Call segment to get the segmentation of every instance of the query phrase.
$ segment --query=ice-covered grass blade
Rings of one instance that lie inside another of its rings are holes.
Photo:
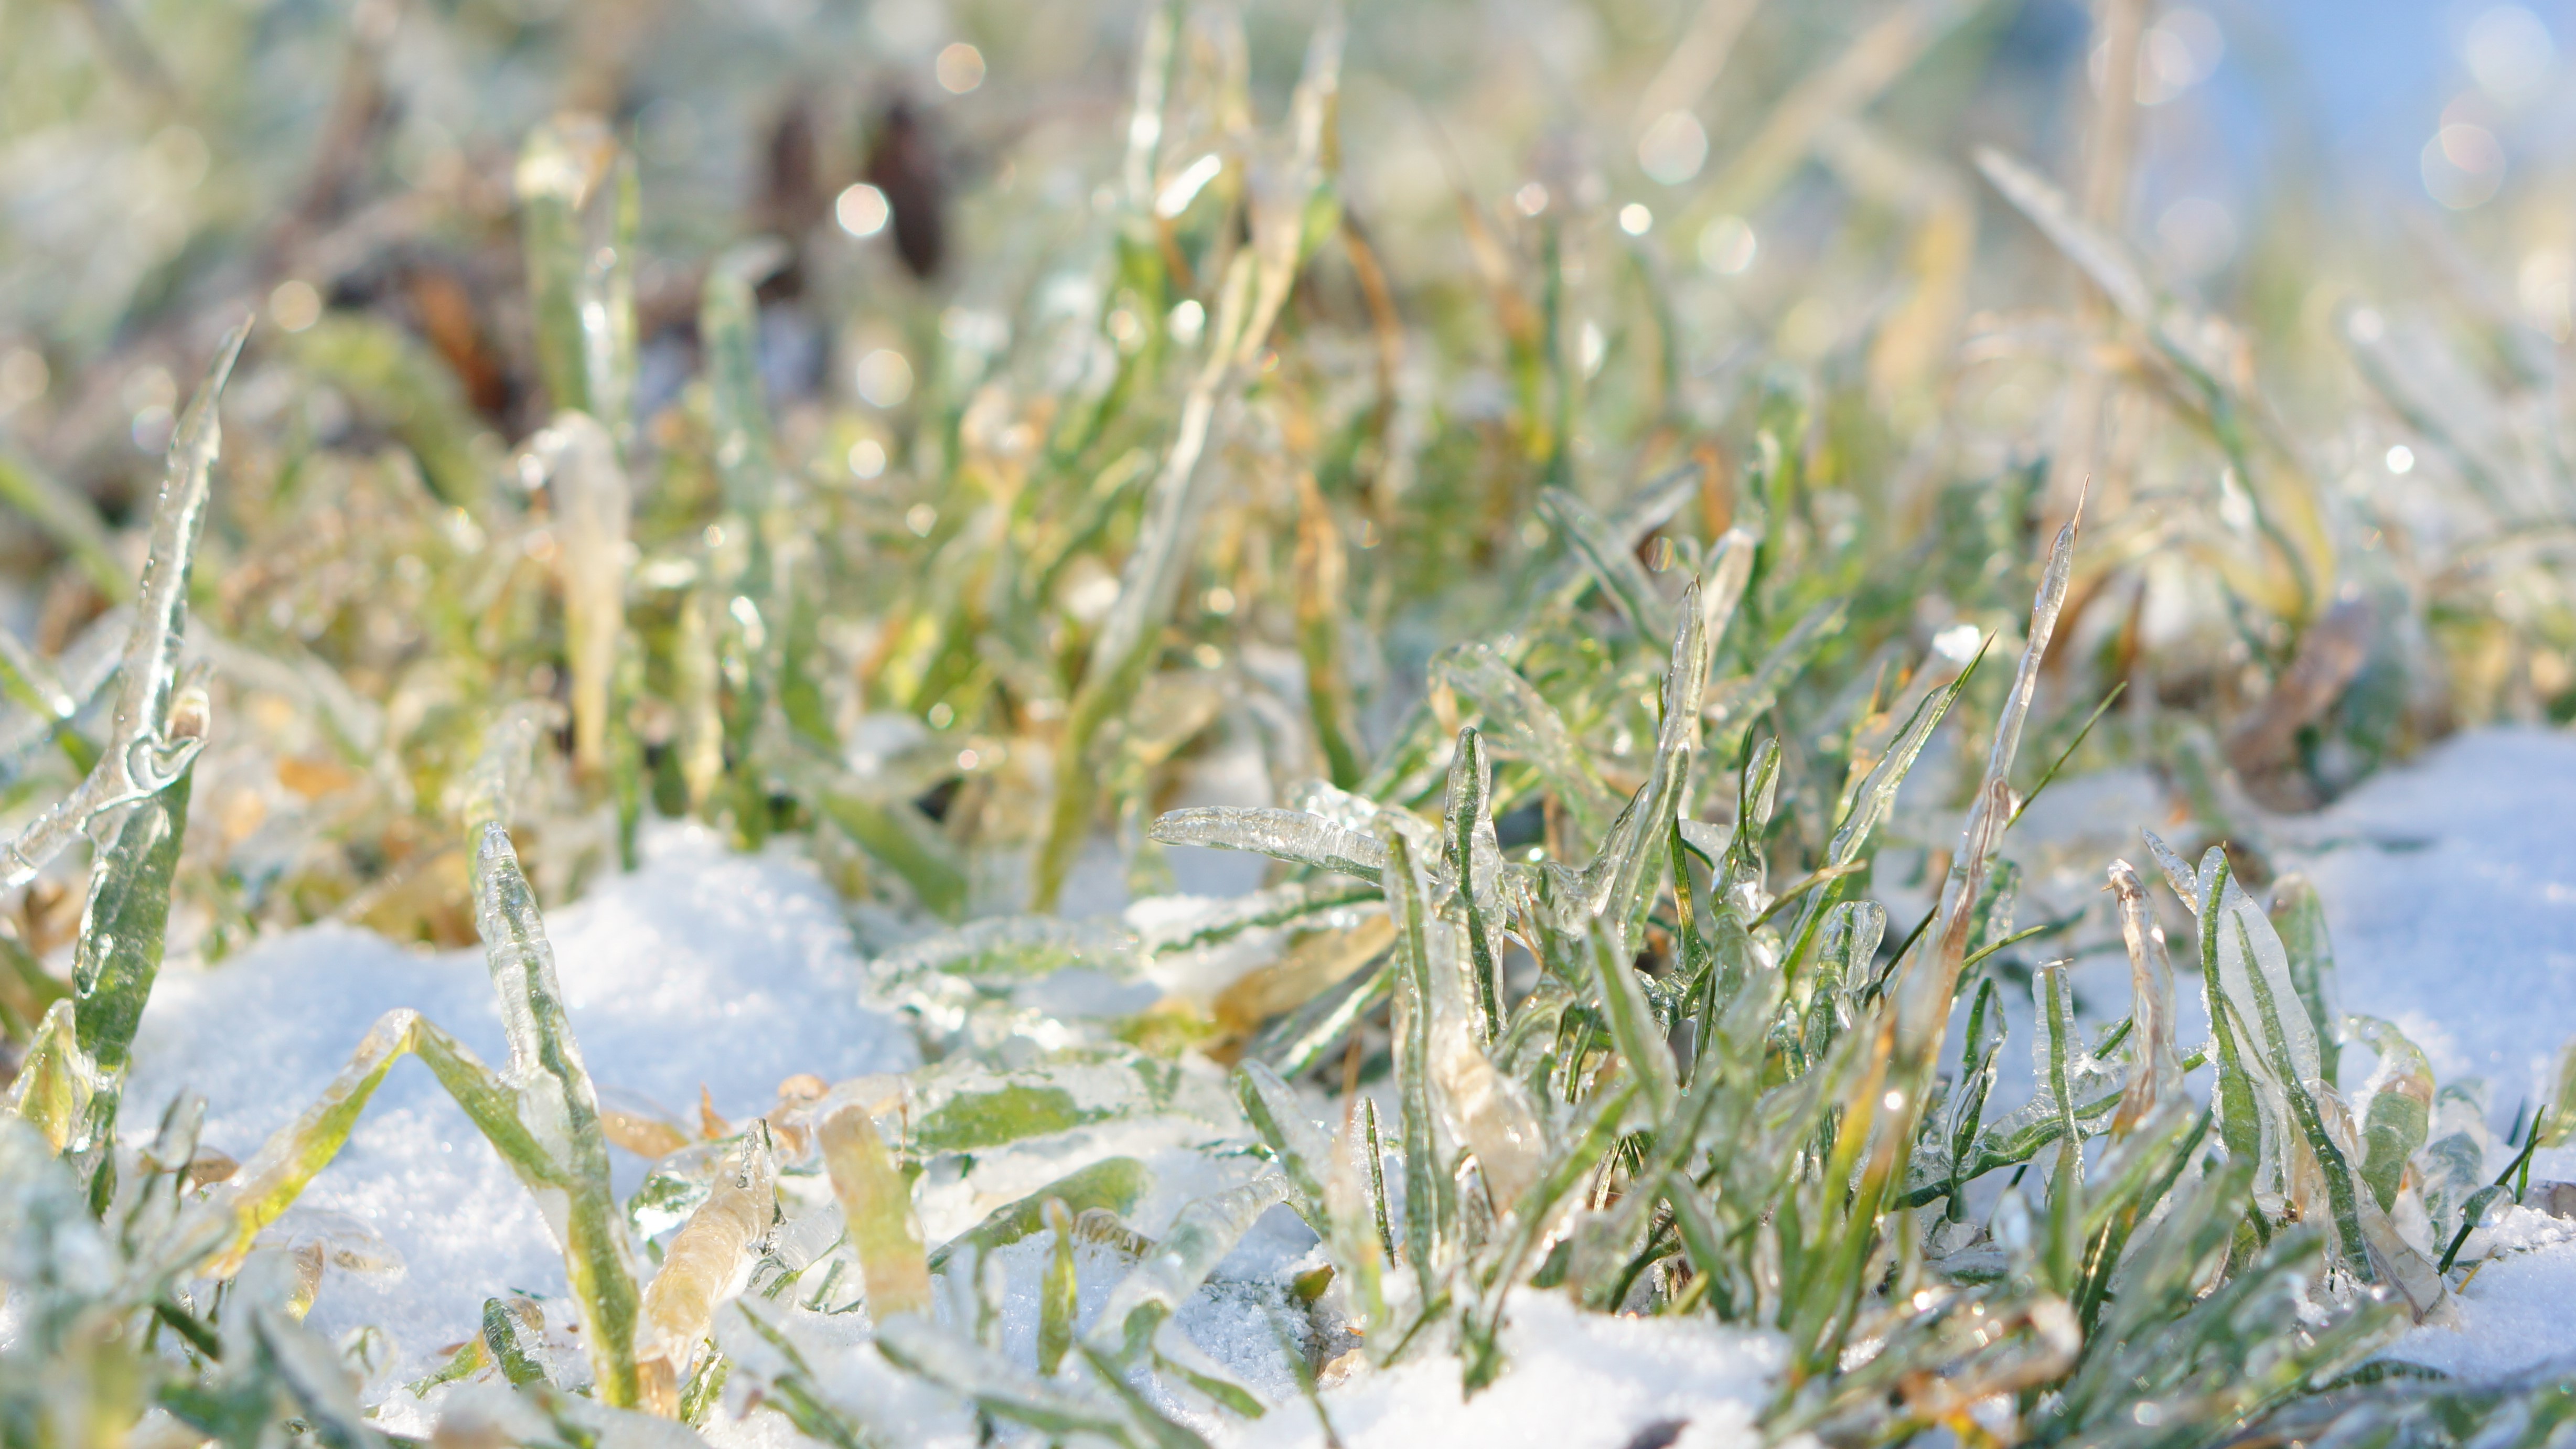
[[[1430,677],[1476,709],[1481,719],[1480,737],[1491,734],[1493,746],[1518,757],[1538,775],[1587,838],[1597,837],[1616,811],[1617,802],[1596,776],[1584,752],[1578,747],[1559,712],[1490,646],[1471,642],[1442,652],[1431,664]]]
[[[1481,737],[1473,728],[1462,729],[1452,761],[1443,823],[1443,867],[1466,935],[1483,1041],[1499,1037],[1503,1027],[1501,902],[1499,892],[1502,860],[1491,815],[1491,779]]]
[[[1165,813],[1155,822],[1150,836],[1160,843],[1242,851],[1267,855],[1275,859],[1377,882],[1386,867],[1386,850],[1378,840],[1317,815],[1274,807],[1190,807]]]
[[[1649,639],[1665,639],[1673,636],[1675,608],[1657,592],[1650,577],[1631,551],[1619,545],[1612,527],[1573,496],[1553,487],[1541,492],[1539,513],[1564,537],[1607,596],[1640,634]]]
[[[2345,1018],[2353,1034],[2372,1050],[2379,1063],[2368,1088],[2363,1135],[2365,1156],[2359,1172],[2383,1210],[2393,1212],[2406,1169],[2429,1135],[2435,1086],[2432,1071],[2424,1053],[2393,1024],[2378,1018],[2356,1015]]]
[[[2176,1008],[2172,971],[2162,930],[2153,919],[2151,905],[2141,881],[2127,861],[2114,861],[2108,868],[2110,888],[2115,896],[2124,942],[2131,966],[2132,1000],[2130,1043],[2132,1066],[2112,1132],[2122,1136],[2144,1123],[2161,1102],[2179,1100],[2183,1074],[2175,1048]]]
[[[682,1386],[688,1382],[719,1303],[749,1265],[751,1253],[767,1236],[776,1213],[775,1159],[765,1124],[757,1124],[720,1168],[713,1191],[673,1239],[641,1300],[638,1359],[640,1403],[663,1417],[678,1417]]]
[[[179,779],[204,742],[206,722],[202,705],[181,710],[179,673],[191,566],[206,514],[213,466],[222,444],[217,402],[249,331],[246,319],[225,335],[171,438],[163,477],[151,514],[149,549],[139,584],[106,740],[97,763],[74,792],[26,826],[0,856],[0,889],[22,887],[99,815],[161,791]]]
[[[1331,1169],[1332,1145],[1323,1130],[1307,1118],[1293,1091],[1269,1065],[1254,1060],[1237,1069],[1236,1092],[1247,1119],[1270,1147],[1293,1192],[1290,1202],[1322,1238],[1333,1238],[1327,1182]]]
[[[927,1313],[931,1304],[930,1269],[910,1185],[893,1160],[874,1125],[868,1104],[846,1101],[825,1111],[819,1118],[816,1140],[863,1272],[870,1315],[880,1325],[897,1315]]]
[[[116,1121],[132,1043],[163,957],[173,888],[191,792],[191,777],[184,769],[177,781],[125,809],[93,868],[73,970],[75,1045],[87,1079],[88,1093],[80,1127],[65,1146],[84,1175],[92,1178],[93,1199],[103,1203],[113,1186]]]
[[[515,173],[540,375],[555,409],[587,412],[622,441],[631,433],[636,341],[633,290],[637,191],[633,160],[622,152],[604,119],[568,113],[534,129],[522,150]]]
[[[1392,1025],[1398,1082],[1398,1112],[1405,1169],[1402,1261],[1413,1270],[1422,1304],[1436,1298],[1447,1246],[1454,1238],[1448,1178],[1437,1160],[1433,1065],[1435,972],[1454,963],[1450,951],[1435,951],[1435,941],[1448,946],[1447,925],[1429,915],[1429,882],[1411,833],[1387,819],[1380,821],[1377,839],[1385,851],[1387,900],[1396,930],[1394,969],[1396,979]]]
[[[612,704],[611,685],[624,628],[630,502],[630,488],[610,434],[586,413],[562,413],[532,442],[532,452],[543,471],[553,501],[556,559],[563,583],[567,653],[570,665],[575,764],[580,771],[594,776],[606,768]]]

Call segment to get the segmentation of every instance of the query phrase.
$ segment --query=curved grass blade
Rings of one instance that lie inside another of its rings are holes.
[[[1161,843],[1250,852],[1379,883],[1387,863],[1387,848],[1378,839],[1307,812],[1264,807],[1191,807],[1166,813],[1155,821],[1150,837]]]

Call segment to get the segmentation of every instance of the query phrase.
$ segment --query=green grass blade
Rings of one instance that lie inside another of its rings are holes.
[[[805,776],[818,786],[810,795],[826,818],[905,881],[933,914],[948,922],[963,919],[970,889],[964,867],[930,822],[907,803],[872,800],[845,785],[822,785],[820,772]]]
[[[1498,1039],[1503,1030],[1499,884],[1502,862],[1490,810],[1490,774],[1480,734],[1471,726],[1461,731],[1453,758],[1444,813],[1443,868],[1452,887],[1454,906],[1463,919],[1473,976],[1482,1042]]]
[[[32,522],[72,559],[87,579],[110,601],[123,602],[134,596],[134,582],[116,556],[105,523],[90,500],[48,475],[32,460],[11,449],[0,449],[0,499]]]
[[[1049,832],[1041,850],[1031,905],[1034,910],[1051,909],[1090,822],[1095,797],[1093,744],[1106,720],[1123,713],[1150,662],[1159,625],[1172,609],[1215,471],[1200,466],[1219,427],[1218,405],[1239,383],[1235,359],[1251,333],[1256,265],[1250,253],[1237,253],[1224,281],[1210,332],[1208,361],[1191,388],[1163,468],[1147,497],[1144,523],[1123,571],[1118,596],[1094,641],[1088,667],[1070,709],[1057,771],[1057,794]],[[1264,315],[1258,325],[1266,333],[1269,317]]]
[[[1599,781],[1558,711],[1492,648],[1479,642],[1447,649],[1433,659],[1428,674],[1433,683],[1448,687],[1462,702],[1473,705],[1498,748],[1515,755],[1535,770],[1586,838],[1596,838],[1615,812],[1617,801]]]
[[[756,554],[768,542],[762,529],[777,492],[779,477],[774,456],[767,401],[759,369],[757,285],[789,258],[786,248],[774,239],[764,238],[737,245],[721,254],[707,270],[700,306],[699,330],[705,346],[712,452],[721,479],[725,510],[753,531],[746,542]]]
[[[1685,592],[1660,697],[1662,713],[1649,779],[1631,808],[1603,845],[1603,857],[1587,870],[1587,876],[1609,864],[1606,894],[1597,909],[1626,942],[1643,939],[1643,921],[1659,890],[1665,849],[1699,741],[1701,708],[1709,663],[1708,639],[1696,581]]]
[[[1333,1147],[1323,1131],[1309,1119],[1288,1084],[1266,1064],[1251,1060],[1237,1069],[1236,1094],[1248,1120],[1271,1149],[1294,1193],[1292,1203],[1318,1235],[1329,1241],[1333,1235],[1328,1207],[1327,1179]]]
[[[257,1152],[208,1198],[209,1209],[229,1219],[229,1235],[207,1269],[212,1276],[228,1276],[238,1270],[258,1233],[285,1212],[308,1183],[335,1155],[392,1063],[415,1046],[421,1018],[405,1008],[380,1017],[323,1094],[290,1123],[274,1132]]]
[[[1649,1112],[1659,1120],[1669,1116],[1677,1100],[1676,1067],[1671,1050],[1635,970],[1613,932],[1603,927],[1590,931],[1583,950],[1596,993],[1617,1049],[1640,1085]]]
[[[76,1043],[93,1076],[81,1128],[67,1146],[83,1176],[94,1178],[93,1196],[105,1200],[95,1174],[113,1173],[112,1146],[131,1045],[163,958],[174,879],[185,829],[193,776],[185,769],[172,784],[128,808],[94,865],[74,960],[73,978]]]
[[[582,411],[598,419],[623,446],[631,435],[635,340],[633,293],[636,184],[632,160],[623,154],[605,122],[594,117],[568,113],[535,128],[523,147],[515,173],[540,375],[554,409]]]
[[[1073,1342],[1078,1304],[1078,1284],[1073,1239],[1074,1226],[1071,1214],[1061,1200],[1049,1199],[1043,1206],[1047,1228],[1053,1233],[1053,1247],[1040,1293],[1036,1351],[1038,1374],[1043,1378],[1053,1378]]]
[[[440,501],[483,519],[491,507],[491,477],[472,446],[479,427],[453,371],[401,327],[366,313],[336,310],[296,337],[291,345],[299,365],[341,391],[363,413],[379,419],[418,462],[424,480]]]
[[[1469,1393],[1492,1382],[1501,1369],[1498,1341],[1506,1298],[1519,1279],[1526,1261],[1567,1195],[1598,1169],[1626,1124],[1629,1108],[1643,1092],[1643,1084],[1633,1077],[1607,1089],[1585,1105],[1584,1117],[1507,1216],[1482,1267],[1484,1278],[1475,1307],[1461,1327],[1465,1361],[1462,1378]]]
[[[1161,843],[1260,853],[1286,862],[1379,882],[1387,864],[1387,848],[1377,839],[1316,815],[1276,807],[1189,807],[1163,814],[1154,822],[1150,838]]]
[[[2075,1292],[2085,1214],[2082,1131],[2075,1114],[2069,1068],[2069,1057],[2082,1049],[2074,1020],[2071,990],[2066,979],[2066,962],[2044,966],[2034,990],[2043,1008],[2041,1026],[2046,1046],[2046,1075],[2039,1087],[2055,1107],[2059,1132],[2057,1164],[2048,1185],[2049,1229],[2045,1261],[2054,1290],[2063,1296]]]
[[[1951,1162],[1948,1211],[1953,1221],[1963,1217],[1969,1170],[1982,1129],[1983,1110],[1999,1074],[1998,1055],[2008,1033],[1995,983],[1989,979],[1979,982],[1967,1020],[1958,1085],[1953,1089],[1949,1135]]]
[[[521,1116],[559,1157],[551,1164],[554,1194],[538,1192],[561,1242],[601,1400],[615,1407],[632,1407],[639,1393],[633,1346],[639,1300],[631,1246],[610,1183],[609,1158],[594,1089],[570,1029],[535,899],[502,824],[490,820],[482,824],[473,873],[477,921],[511,1047],[510,1079],[521,1096]]]
[[[1564,537],[1607,596],[1643,638],[1670,639],[1675,633],[1674,607],[1657,592],[1652,580],[1630,550],[1620,545],[1612,527],[1570,494],[1556,487],[1541,491],[1538,513]]]
[[[2380,1060],[2370,1088],[2363,1130],[2366,1156],[2359,1172],[2383,1210],[2393,1212],[2404,1171],[2429,1134],[2434,1087],[2433,1073],[2423,1053],[2395,1025],[2375,1017],[2357,1015],[2347,1018],[2352,1030]]]
[[[1445,1248],[1454,1227],[1443,1215],[1442,1171],[1436,1154],[1432,1064],[1435,973],[1444,962],[1435,960],[1431,937],[1446,927],[1429,916],[1429,887],[1409,833],[1388,816],[1379,820],[1377,839],[1386,852],[1386,895],[1396,929],[1394,964],[1396,983],[1393,1023],[1399,1091],[1399,1120],[1405,1163],[1403,1261],[1414,1270],[1423,1305],[1437,1298]]]
[[[1345,790],[1357,786],[1365,772],[1344,637],[1347,620],[1348,559],[1342,538],[1323,495],[1310,475],[1300,474],[1295,558],[1297,642],[1305,667],[1310,717],[1329,780]]]
[[[2290,982],[2310,1024],[2319,1055],[2319,1076],[2329,1087],[2339,1083],[2339,1047],[2345,1036],[2345,1018],[2335,987],[2334,961],[2321,900],[2304,877],[2292,874],[2275,883],[2270,918],[2286,953]]]
[[[1776,702],[1782,689],[1805,668],[1823,646],[1842,631],[1848,619],[1848,601],[1835,598],[1814,606],[1771,648],[1752,673],[1716,695],[1710,703],[1711,725],[1723,732],[1719,739],[1729,742],[1742,738],[1740,733]]]
[[[1381,1138],[1374,1098],[1363,1097],[1360,1102],[1362,1134],[1367,1160],[1365,1167],[1371,1211],[1384,1262],[1398,1261],[1397,1248],[1390,1221],[1383,1170],[1385,1151]]]
[[[1445,736],[1427,699],[1416,704],[1396,730],[1394,741],[1355,792],[1369,798],[1410,800],[1430,784],[1423,767]],[[1544,573],[1498,633],[1497,653],[1507,667],[1516,667],[1527,650],[1536,624],[1572,606],[1592,587],[1594,576],[1580,558],[1568,557]],[[1634,548],[1651,532],[1669,522],[1698,487],[1704,470],[1693,461],[1650,478],[1608,516],[1612,540],[1622,548]]]
[[[1266,1172],[1241,1186],[1193,1201],[1184,1207],[1151,1253],[1113,1288],[1083,1343],[1085,1347],[1119,1363],[1134,1364],[1150,1344],[1154,1331],[1183,1305],[1265,1211],[1288,1200],[1292,1189],[1285,1176]]]
[[[1145,1444],[1120,1408],[1058,1384],[1036,1380],[993,1351],[922,1315],[909,1315],[882,1326],[876,1340],[879,1351],[895,1365],[961,1395],[992,1416],[1026,1425],[1052,1437],[1096,1436],[1124,1446]]]

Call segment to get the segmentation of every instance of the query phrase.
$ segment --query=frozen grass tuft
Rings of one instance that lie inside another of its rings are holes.
[[[1529,42],[1444,7],[1288,16],[1190,4],[902,17],[366,6],[328,31],[209,8],[89,6],[90,30],[0,15],[0,168],[44,223],[0,237],[0,823],[10,834],[0,926],[0,1438],[26,1443],[1247,1444],[2538,1444],[2569,1409],[2564,1373],[2499,1341],[2544,1338],[2567,1251],[2576,1051],[2491,962],[2519,939],[2432,899],[2470,888],[2559,905],[2533,798],[2465,803],[2451,773],[2372,774],[2459,725],[2576,716],[2564,556],[2570,500],[2547,288],[2503,311],[2462,242],[2427,232],[2439,286],[2356,241],[2317,253],[2288,201],[2219,282],[2185,285],[2126,226],[2149,6],[2098,6],[2108,80],[2087,90],[1972,5],[1773,11],[1718,0],[1684,24],[1538,6],[1594,42]],[[812,58],[909,55],[936,32],[936,105]],[[1987,105],[2083,94],[2080,161]],[[306,174],[259,159],[305,113],[328,115]],[[2538,759],[2564,742],[2535,730],[2448,748]]]

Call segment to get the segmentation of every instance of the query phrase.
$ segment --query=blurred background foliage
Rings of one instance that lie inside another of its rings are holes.
[[[0,554],[0,611],[25,647],[6,800],[32,813],[84,769],[97,714],[36,707],[106,664],[182,383],[245,306],[261,320],[224,406],[227,448],[193,585],[192,654],[212,663],[216,726],[196,787],[174,939],[218,958],[261,930],[332,917],[443,945],[471,939],[454,785],[502,702],[555,700],[559,738],[518,814],[530,872],[549,901],[619,861],[647,816],[698,814],[749,843],[803,833],[876,940],[1033,905],[1089,914],[1156,890],[1226,883],[1145,837],[1174,804],[1274,802],[1313,777],[1431,802],[1468,667],[1444,648],[1515,626],[1575,532],[1680,468],[1691,481],[1633,550],[1660,589],[1735,523],[1768,541],[1718,678],[1764,662],[1786,758],[1773,859],[1792,876],[1821,858],[1859,727],[1921,657],[2017,637],[2046,541],[2082,499],[2087,525],[2033,729],[2044,762],[2124,685],[2066,767],[2147,766],[2187,849],[2224,838],[2257,880],[2266,821],[2326,801],[2383,762],[2466,723],[2576,715],[2563,363],[2573,278],[2550,20],[2515,6],[2325,8],[2066,0],[1502,0],[1357,7],[1333,85],[1307,91],[1319,7],[553,0],[16,0],[0,9]],[[1595,604],[1505,645],[1599,771],[1503,826],[1561,855],[1644,776],[1667,624]],[[1939,744],[1891,830],[1924,881],[1975,771]],[[68,940],[80,897],[65,874],[29,892],[12,925],[34,957]],[[1942,737],[1983,740],[2005,681],[1987,672]]]

